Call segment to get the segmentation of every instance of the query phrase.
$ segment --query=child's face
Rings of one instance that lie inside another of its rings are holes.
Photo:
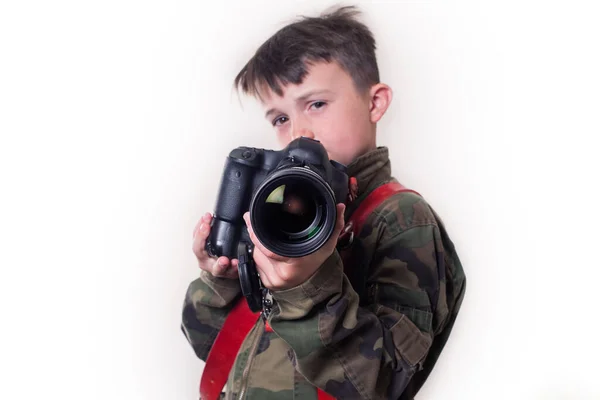
[[[369,89],[362,94],[358,92],[350,76],[336,62],[331,63],[320,63],[309,66],[307,75],[300,85],[289,84],[283,88],[283,96],[279,96],[270,90],[261,93],[262,104],[266,112],[265,118],[273,125],[282,148],[300,136],[313,138],[320,141],[327,151],[330,158],[347,165],[357,157],[375,147],[375,122],[373,118],[373,102]]]

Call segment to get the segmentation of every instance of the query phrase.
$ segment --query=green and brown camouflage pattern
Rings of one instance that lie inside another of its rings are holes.
[[[228,399],[288,399],[317,400],[316,386],[339,399],[412,399],[427,377],[444,346],[463,299],[466,281],[461,263],[440,219],[422,197],[410,192],[403,192],[388,198],[368,218],[362,230],[350,248],[334,252],[310,279],[298,287],[273,293],[274,306],[268,320],[274,332],[266,332],[264,322],[260,319],[244,341],[229,377],[226,389]],[[184,303],[182,328],[199,358],[205,360],[230,308],[241,294],[237,281],[213,277],[204,271],[199,278],[190,284]],[[355,160],[348,168],[349,175],[357,177],[359,188],[357,200],[347,208],[347,218],[372,189],[393,180],[387,148],[381,147]]]

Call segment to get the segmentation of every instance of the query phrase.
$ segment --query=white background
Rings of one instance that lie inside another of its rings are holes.
[[[232,89],[233,78],[260,43],[298,14],[315,14],[331,3],[319,1],[91,1],[3,2],[0,8],[0,347],[0,399],[195,399],[202,366],[178,329],[185,287],[199,274],[191,250],[191,232],[201,213],[212,210],[224,156],[238,145],[275,147],[274,135],[251,99],[239,98]],[[454,334],[419,399],[599,399],[598,376],[599,344],[598,163],[597,144],[600,95],[597,10],[592,2],[474,1],[358,1],[377,39],[382,79],[394,88],[395,98],[379,129],[379,144],[390,146],[395,176],[422,193],[444,218],[467,271],[470,286]]]

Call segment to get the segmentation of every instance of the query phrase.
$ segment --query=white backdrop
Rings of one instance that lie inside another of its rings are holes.
[[[191,232],[201,213],[212,210],[224,157],[231,148],[241,145],[275,147],[274,136],[255,103],[232,92],[232,79],[260,43],[298,14],[319,12],[332,1],[127,1],[3,2],[0,6],[0,303],[2,319],[0,349],[1,399],[195,399],[202,366],[178,329],[185,287],[199,274],[191,250]],[[598,326],[598,240],[597,147],[599,98],[598,14],[592,3],[444,1],[357,1],[376,36],[382,79],[394,88],[395,99],[379,128],[379,144],[390,146],[395,176],[424,195],[444,218],[470,278],[468,292],[454,334],[419,399],[600,399],[597,381],[600,330]]]

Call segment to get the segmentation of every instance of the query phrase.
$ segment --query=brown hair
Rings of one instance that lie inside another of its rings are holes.
[[[362,91],[379,82],[379,72],[375,54],[376,42],[368,27],[355,18],[361,13],[354,6],[344,6],[316,17],[301,16],[299,20],[282,28],[259,47],[255,54],[242,69],[235,79],[234,86],[248,94],[259,97],[259,88],[266,83],[271,90],[281,96],[283,92],[281,86],[289,83],[301,84],[307,73],[307,65],[317,62],[337,62],[352,78],[357,90]]]

